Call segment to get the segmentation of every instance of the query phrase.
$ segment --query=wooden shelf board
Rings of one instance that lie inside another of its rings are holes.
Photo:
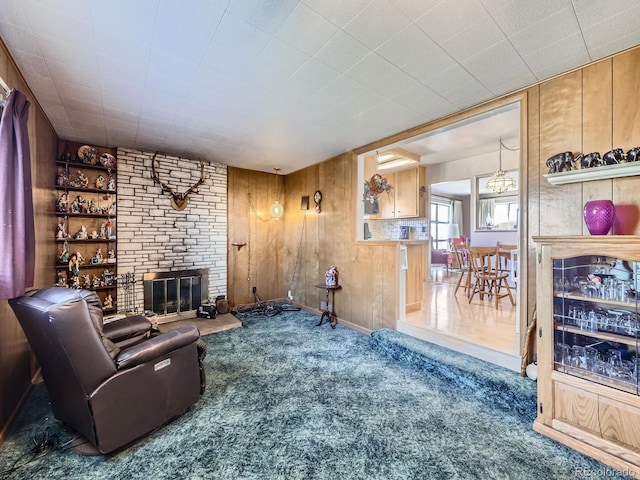
[[[614,165],[595,167],[543,175],[551,185],[560,185],[580,182],[593,181],[603,179],[616,178],[640,175],[640,162],[632,162],[630,163],[623,163]]]

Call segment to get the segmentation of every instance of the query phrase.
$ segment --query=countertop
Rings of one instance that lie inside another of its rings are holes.
[[[403,240],[397,239],[376,239],[374,240],[361,240],[356,243],[364,245],[366,244],[371,245],[396,245],[400,244],[403,245],[426,244],[430,241],[425,239],[424,240],[420,239],[407,239]]]

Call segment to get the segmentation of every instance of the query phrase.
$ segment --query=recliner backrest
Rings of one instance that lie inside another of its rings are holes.
[[[48,388],[54,410],[65,404],[69,408],[80,408],[85,401],[88,393],[94,390],[96,386],[116,372],[115,362],[106,347],[104,340],[113,345],[115,354],[119,349],[108,340],[103,338],[95,325],[90,306],[84,294],[79,291],[57,287],[52,287],[27,296],[16,298],[9,301],[21,325],[41,367],[43,376]],[[97,298],[96,292],[87,292],[92,294]]]

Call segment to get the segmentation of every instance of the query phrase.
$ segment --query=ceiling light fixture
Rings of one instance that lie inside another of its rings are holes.
[[[420,159],[420,156],[416,154],[399,148],[394,148],[380,153],[376,150],[376,164],[377,170],[386,170],[419,163]]]
[[[278,180],[280,168],[274,168],[276,177],[276,198],[274,202],[271,206],[269,211],[272,218],[277,222],[282,216],[284,211],[283,206],[279,203]]]
[[[516,183],[514,179],[506,175],[502,168],[502,148],[512,151],[518,150],[520,148],[509,148],[504,145],[501,139],[499,141],[499,169],[487,183],[486,188],[498,194],[501,194],[505,192],[516,188]]]

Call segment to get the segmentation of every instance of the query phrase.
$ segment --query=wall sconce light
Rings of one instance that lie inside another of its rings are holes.
[[[279,199],[278,190],[278,179],[280,168],[274,168],[276,175],[276,199],[269,209],[271,215],[274,220],[277,221],[282,217],[284,211],[283,207],[279,202],[278,197]]]
[[[301,210],[309,210],[309,197],[308,195],[306,196],[302,196],[301,199]]]

